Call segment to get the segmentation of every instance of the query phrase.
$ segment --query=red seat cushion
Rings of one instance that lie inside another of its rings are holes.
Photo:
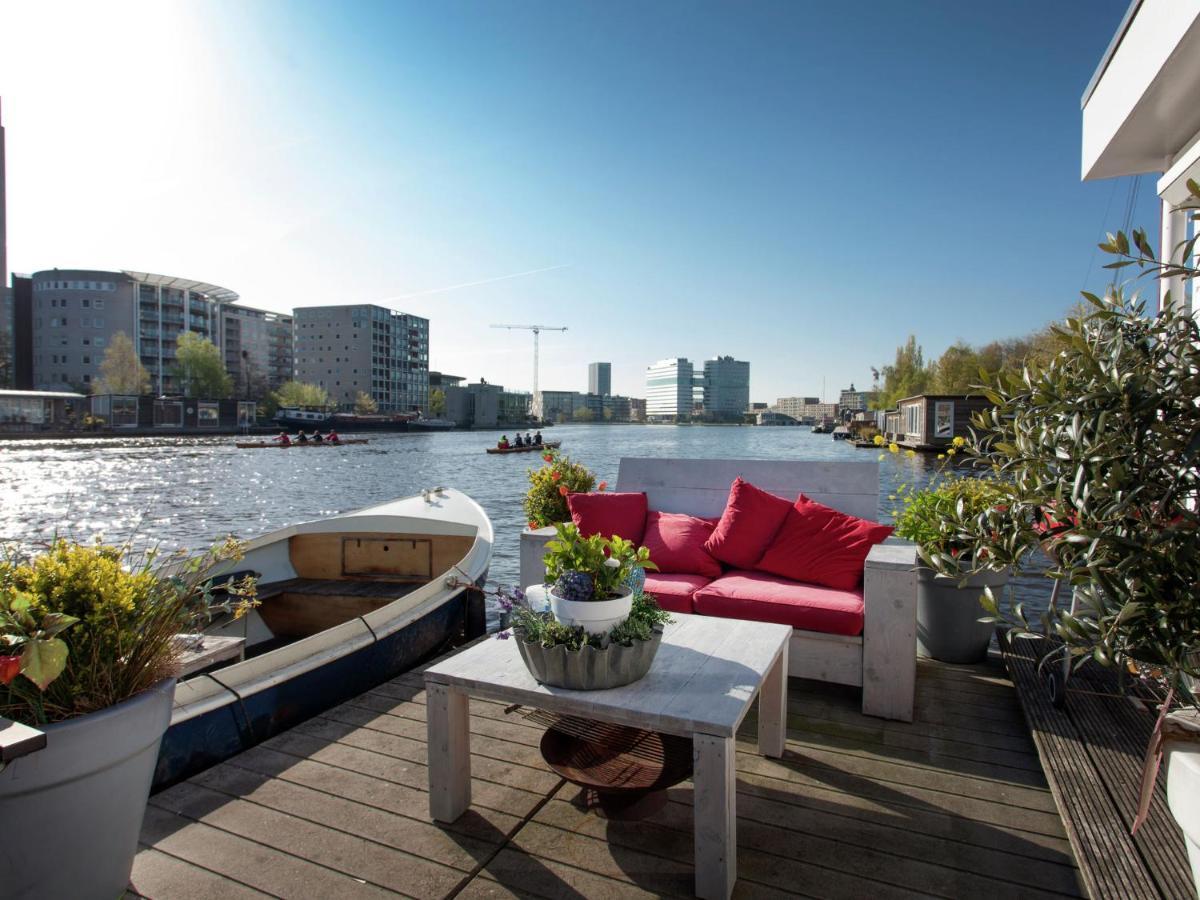
[[[853,589],[862,583],[865,560],[872,546],[885,540],[893,531],[892,527],[851,516],[811,500],[801,493],[764,554],[753,568],[794,580],[845,590]]]
[[[704,543],[713,534],[714,525],[703,519],[684,514],[650,511],[647,516],[645,532],[641,543],[650,553],[650,560],[657,565],[659,573],[678,573],[702,575],[712,579],[722,574],[721,564],[704,549]]]
[[[786,624],[803,630],[842,635],[859,635],[863,630],[864,609],[862,589],[841,590],[793,581],[754,571],[734,570],[698,590],[692,599],[695,612],[706,615]]]
[[[584,537],[600,534],[606,537],[619,536],[640,545],[643,537],[647,512],[647,500],[644,492],[630,493],[594,492],[590,493],[569,493],[566,498],[572,520]]]
[[[673,573],[664,574],[647,571],[644,591],[652,595],[662,608],[670,612],[685,613],[689,614],[693,612],[693,596],[696,591],[709,583],[710,579],[703,576],[693,574]]]
[[[725,509],[712,535],[705,544],[705,550],[718,560],[732,567],[746,569],[753,568],[767,548],[792,506],[791,502],[764,491],[738,477],[733,482]]]

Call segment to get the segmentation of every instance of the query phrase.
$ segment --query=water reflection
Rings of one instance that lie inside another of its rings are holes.
[[[435,485],[453,486],[470,494],[491,516],[496,533],[492,577],[509,583],[517,581],[518,535],[524,521],[520,502],[527,486],[526,471],[541,462],[535,455],[488,456],[483,450],[498,438],[498,432],[455,432],[438,434],[370,435],[370,445],[300,450],[237,450],[228,437],[182,438],[81,439],[47,442],[7,442],[0,446],[0,481],[4,496],[0,511],[0,536],[29,546],[58,534],[87,539],[100,534],[106,541],[198,549],[229,533],[248,538],[282,526],[404,496]],[[614,486],[621,456],[875,461],[879,452],[856,448],[803,428],[572,425],[554,427],[546,436],[562,441],[564,450]],[[930,456],[889,455],[880,465],[880,519],[890,522],[893,504],[888,498],[902,484],[924,486],[943,464]],[[1020,593],[1033,606],[1044,602],[1050,587],[1035,578],[1021,583]]]

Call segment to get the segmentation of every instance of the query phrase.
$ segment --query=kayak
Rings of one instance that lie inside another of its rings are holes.
[[[312,447],[339,446],[353,444],[367,444],[370,439],[342,439],[336,442],[325,441],[315,442],[317,441],[298,442],[294,441],[289,444],[284,444],[276,442],[238,442],[234,445],[240,449],[283,449],[293,447],[299,447],[303,448]]]
[[[506,448],[494,447],[485,448],[488,454],[501,454],[518,453],[537,452],[549,449],[556,449],[561,445],[561,441],[551,441],[538,445],[518,446],[511,446]]]

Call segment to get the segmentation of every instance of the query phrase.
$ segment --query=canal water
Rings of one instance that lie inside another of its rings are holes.
[[[369,444],[309,451],[237,450],[231,437],[96,439],[3,442],[0,446],[0,538],[30,547],[58,535],[87,541],[100,534],[106,542],[197,549],[231,533],[245,539],[283,526],[405,496],[439,484],[463,490],[481,504],[490,516],[497,536],[490,578],[501,583],[517,583],[519,533],[525,521],[520,504],[527,486],[527,470],[542,463],[538,454],[486,455],[484,449],[498,439],[499,431],[454,432],[419,434],[371,434]],[[546,438],[562,441],[562,450],[614,487],[621,456],[876,461],[879,453],[811,433],[808,428],[644,425],[563,425],[545,431]],[[942,463],[929,456],[888,455],[880,464],[880,521],[891,521],[890,494],[902,483],[918,486],[928,483]],[[1044,606],[1050,583],[1032,578],[1019,583],[1016,594],[1033,608]]]

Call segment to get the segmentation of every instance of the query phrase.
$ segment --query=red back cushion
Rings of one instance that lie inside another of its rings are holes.
[[[798,581],[826,586],[843,590],[852,590],[861,583],[866,558],[872,546],[885,540],[892,532],[893,528],[846,514],[818,503],[801,494],[787,515],[770,545],[755,567],[761,571]]]
[[[631,541],[636,545],[641,543],[644,534],[647,511],[647,500],[644,492],[631,493],[595,492],[591,493],[571,493],[567,495],[567,502],[572,520],[584,538],[598,533],[608,538],[616,535]]]
[[[704,543],[713,534],[714,526],[708,521],[688,515],[650,511],[647,516],[642,545],[649,549],[651,561],[657,565],[660,573],[692,574],[715,578],[722,574],[721,564],[704,549]]]
[[[793,505],[789,501],[766,492],[738,477],[732,484],[726,507],[713,533],[705,543],[705,550],[719,561],[740,569],[752,569],[761,557]]]

